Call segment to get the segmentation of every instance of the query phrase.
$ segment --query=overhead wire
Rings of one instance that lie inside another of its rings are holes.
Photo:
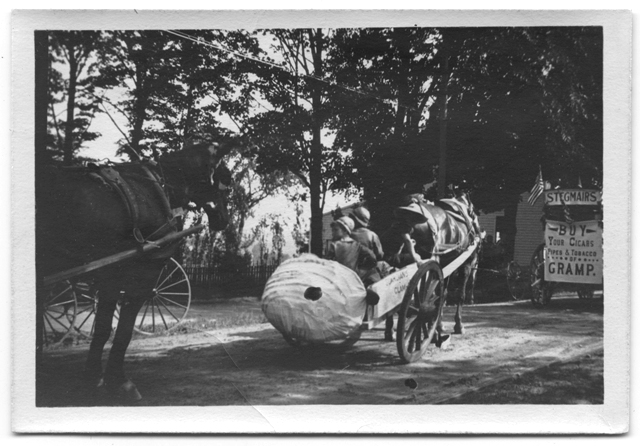
[[[274,62],[268,61],[233,50],[224,47],[216,42],[207,41],[201,37],[196,37],[180,31],[172,30],[162,30],[165,32],[196,43],[206,46],[249,60],[275,68],[288,73],[293,76],[299,76],[310,79],[363,96],[372,98],[388,104],[414,111],[418,111],[416,108],[399,104],[397,100],[390,99],[381,97],[374,94],[341,84],[331,80],[326,79],[310,74],[297,74]]]

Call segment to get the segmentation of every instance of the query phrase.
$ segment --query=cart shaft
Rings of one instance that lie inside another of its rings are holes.
[[[49,286],[59,281],[66,280],[76,276],[82,274],[129,259],[136,257],[148,252],[159,249],[166,245],[204,229],[207,226],[200,224],[182,231],[170,234],[156,241],[144,244],[139,247],[108,256],[68,270],[53,274],[44,278],[44,285]]]

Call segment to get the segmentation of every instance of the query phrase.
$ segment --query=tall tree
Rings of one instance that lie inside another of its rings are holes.
[[[54,31],[49,34],[50,57],[49,72],[49,120],[51,149],[54,156],[62,158],[64,164],[69,165],[73,163],[77,152],[82,147],[83,143],[94,140],[101,135],[88,130],[98,109],[98,102],[94,96],[93,77],[96,71],[95,52],[101,45],[100,33],[92,31]],[[66,106],[61,114],[57,110],[56,104],[62,104]]]
[[[400,196],[420,185],[433,180],[433,166],[438,163],[434,156],[435,145],[425,134],[437,85],[437,66],[434,62],[437,34],[430,28],[369,28],[337,30],[332,59],[336,65],[336,82],[354,90],[341,89],[340,101],[335,101],[334,116],[338,144],[352,154],[354,170],[350,179],[356,185],[364,189],[364,197],[381,221],[389,221],[387,217]]]
[[[331,44],[331,33],[321,29],[297,29],[293,30],[277,30],[263,34],[265,39],[271,36],[275,39],[266,55],[276,62],[281,61],[283,68],[261,64],[255,65],[257,96],[256,101],[266,103],[265,110],[252,117],[249,121],[251,139],[255,140],[258,167],[261,172],[287,171],[297,176],[308,190],[311,215],[311,252],[321,256],[323,247],[322,234],[322,217],[327,191],[340,187],[343,174],[348,168],[348,158],[331,142],[329,113],[331,96],[328,86],[331,68],[327,60],[327,53]]]

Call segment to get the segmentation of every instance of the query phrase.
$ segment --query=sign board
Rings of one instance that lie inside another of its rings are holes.
[[[597,190],[573,189],[559,189],[557,190],[547,190],[544,192],[545,204],[549,206],[560,206],[564,204],[569,205],[590,205],[594,206],[600,204],[602,197],[602,192]]]
[[[602,230],[598,221],[582,221],[569,224],[564,222],[554,221],[547,221],[545,227],[545,243],[546,247],[545,264],[545,281],[591,284],[602,284],[603,268]]]
[[[374,308],[372,318],[376,319],[398,306],[402,303],[407,286],[418,268],[417,264],[413,263],[389,275],[381,280],[370,286],[373,291],[377,293],[380,298],[379,302]]]

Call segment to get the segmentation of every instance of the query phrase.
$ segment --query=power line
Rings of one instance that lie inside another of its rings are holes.
[[[204,40],[204,38],[192,36],[181,31],[167,30],[163,31],[187,40],[203,45],[214,48],[232,55],[259,63],[284,71],[293,76],[299,76],[310,79],[363,96],[373,98],[382,102],[390,104],[410,110],[414,111],[418,111],[416,108],[398,104],[398,101],[377,96],[371,93],[366,92],[332,81],[308,74],[299,74],[293,73],[282,66],[273,62],[267,61],[242,53],[224,47],[220,44]]]

